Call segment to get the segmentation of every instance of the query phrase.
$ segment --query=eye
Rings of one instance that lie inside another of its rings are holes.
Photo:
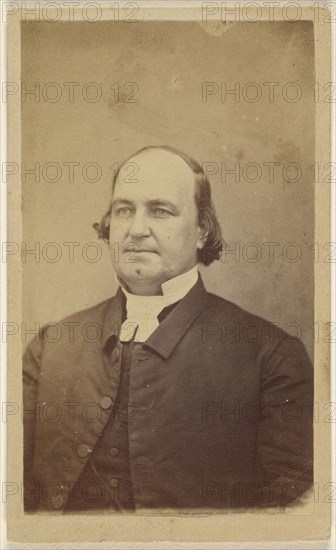
[[[169,210],[163,209],[165,208],[155,207],[157,208],[153,208],[151,212],[155,217],[159,217],[162,218],[171,216],[172,214]]]
[[[126,218],[132,215],[132,210],[130,207],[126,207],[120,207],[116,209],[116,213],[119,217]]]

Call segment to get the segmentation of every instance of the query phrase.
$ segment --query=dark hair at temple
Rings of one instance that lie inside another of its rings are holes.
[[[112,189],[112,196],[120,170],[128,160],[132,159],[141,153],[157,149],[173,153],[183,159],[193,171],[195,175],[195,201],[198,213],[198,224],[207,234],[206,242],[203,249],[197,251],[198,257],[198,262],[208,266],[215,260],[220,258],[223,242],[221,228],[217,219],[214,206],[211,199],[211,190],[209,181],[201,166],[193,158],[174,148],[169,146],[146,146],[130,157],[121,165],[114,175]],[[109,243],[110,220],[112,207],[112,200],[108,209],[102,218],[100,223],[92,224],[97,231],[99,238],[101,238],[107,243]]]

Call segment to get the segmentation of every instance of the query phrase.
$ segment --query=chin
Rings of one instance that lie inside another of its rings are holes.
[[[149,267],[150,266],[144,266],[140,264],[135,263],[133,266],[126,270],[117,273],[126,283],[131,282],[129,283],[136,282],[154,282],[160,281],[164,278],[164,274],[162,272]]]

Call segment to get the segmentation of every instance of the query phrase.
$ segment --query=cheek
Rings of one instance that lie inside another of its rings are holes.
[[[193,248],[193,244],[196,248],[197,240],[197,230],[196,226],[190,227],[190,224],[180,224],[179,227],[174,226],[168,227],[161,233],[160,243],[162,247],[171,250],[186,249],[186,247]]]
[[[116,238],[124,235],[127,231],[127,224],[124,224],[114,221],[111,220],[110,225],[110,240],[111,238],[115,240],[116,240]]]

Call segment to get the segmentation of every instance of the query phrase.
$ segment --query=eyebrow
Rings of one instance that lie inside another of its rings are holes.
[[[112,207],[113,207],[119,204],[124,204],[133,205],[133,202],[129,200],[121,198],[112,201]]]

